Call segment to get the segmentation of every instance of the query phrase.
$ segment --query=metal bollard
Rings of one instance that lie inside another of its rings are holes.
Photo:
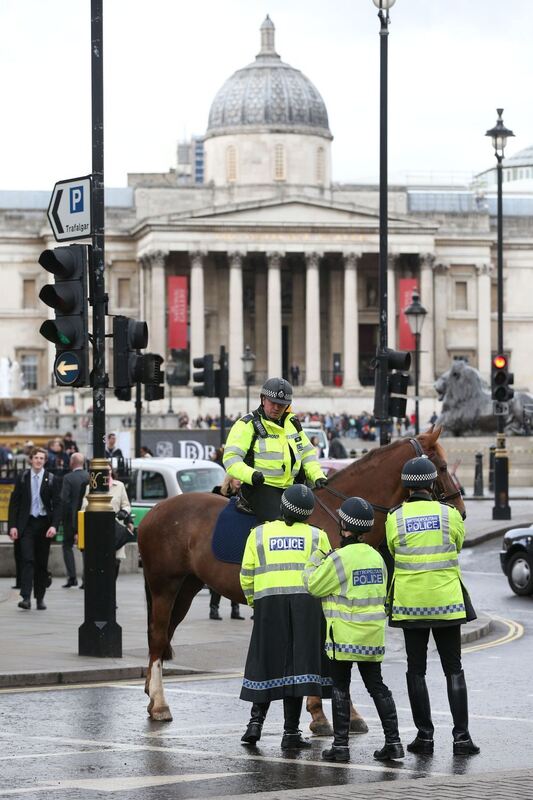
[[[488,484],[489,490],[492,494],[494,491],[494,483],[495,461],[495,457],[496,445],[490,445],[489,465]]]
[[[357,455],[357,451],[355,449],[351,449],[349,453],[349,457],[353,459],[355,459]]]
[[[475,464],[474,487],[474,496],[484,496],[483,475],[482,467],[483,461],[483,455],[480,451],[475,454]]]

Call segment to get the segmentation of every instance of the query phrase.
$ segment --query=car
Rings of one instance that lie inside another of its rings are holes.
[[[153,506],[166,498],[189,492],[210,492],[225,479],[225,471],[221,466],[210,460],[175,458],[171,457],[167,458],[151,457],[153,458],[136,458],[131,460],[131,472],[128,482],[128,492],[132,508],[132,516],[136,527]]]
[[[302,429],[311,442],[312,437],[317,437],[318,444],[322,451],[323,457],[327,458],[329,453],[329,442],[327,438],[325,430],[319,425],[315,426],[311,423],[302,425]]]
[[[508,580],[510,587],[515,594],[522,596],[533,594],[533,524],[528,527],[522,528],[514,528],[507,531],[504,536],[500,556],[501,567]]]
[[[341,470],[353,464],[355,459],[351,458],[344,459],[320,458],[319,463],[322,468],[323,472],[327,475]]]

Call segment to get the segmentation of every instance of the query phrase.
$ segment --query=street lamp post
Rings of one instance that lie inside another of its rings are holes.
[[[497,108],[498,118],[495,126],[484,134],[491,137],[497,163],[497,348],[499,356],[504,354],[503,324],[503,170],[502,165],[507,138],[514,136],[513,132],[505,127],[502,117],[503,109]],[[493,519],[511,519],[511,513],[508,500],[508,455],[506,450],[504,414],[497,414],[497,442],[495,454],[494,482],[495,502],[493,509]]]
[[[412,294],[412,303],[405,309],[404,313],[407,318],[410,328],[415,340],[415,435],[420,434],[419,411],[419,377],[420,341],[422,329],[427,311],[427,309],[421,304],[418,290],[415,289]]]
[[[380,21],[380,153],[379,196],[379,259],[378,278],[379,300],[379,338],[376,359],[374,416],[380,427],[380,446],[388,443],[387,421],[389,417],[387,384],[388,376],[387,366],[388,322],[388,295],[387,278],[388,256],[388,159],[387,152],[388,130],[388,26],[390,21],[389,10],[394,4],[396,0],[373,0],[374,5],[379,9],[378,14]]]
[[[255,366],[256,355],[251,350],[250,346],[246,344],[244,353],[241,357],[243,364],[243,371],[245,379],[246,393],[246,412],[249,413],[250,399],[250,385]]]

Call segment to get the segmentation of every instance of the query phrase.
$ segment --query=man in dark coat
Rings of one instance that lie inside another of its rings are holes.
[[[31,598],[32,586],[38,609],[45,610],[44,597],[48,583],[48,560],[51,541],[56,534],[61,518],[60,484],[50,471],[44,469],[48,453],[42,448],[33,448],[30,453],[30,469],[23,472],[18,478],[10,498],[9,511],[9,535],[13,541],[20,538],[22,566],[21,575],[21,592],[22,599],[18,604],[20,608],[27,610],[31,609]]]
[[[84,468],[84,457],[81,453],[75,452],[70,457],[70,471],[63,479],[61,494],[63,518],[63,555],[67,576],[67,580],[62,588],[68,588],[78,585],[73,549],[74,539],[77,532],[77,516],[89,479],[89,473]]]

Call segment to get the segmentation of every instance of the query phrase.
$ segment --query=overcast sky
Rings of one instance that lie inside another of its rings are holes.
[[[259,49],[259,27],[268,12],[276,26],[276,47],[283,60],[308,75],[325,100],[333,136],[333,177],[340,182],[378,177],[379,156],[379,20],[371,0],[123,0],[104,0],[105,183],[109,186],[126,186],[127,172],[160,172],[175,165],[176,140],[205,131],[211,101],[224,81],[237,69],[252,61]],[[389,46],[389,168],[391,179],[421,173],[468,175],[492,165],[495,159],[485,131],[496,122],[496,106],[504,106],[504,121],[517,135],[508,148],[508,156],[533,143],[533,53],[531,43],[533,0],[398,0],[391,11]],[[0,59],[2,123],[0,135],[0,189],[51,189],[55,181],[91,172],[90,0],[0,0]]]

